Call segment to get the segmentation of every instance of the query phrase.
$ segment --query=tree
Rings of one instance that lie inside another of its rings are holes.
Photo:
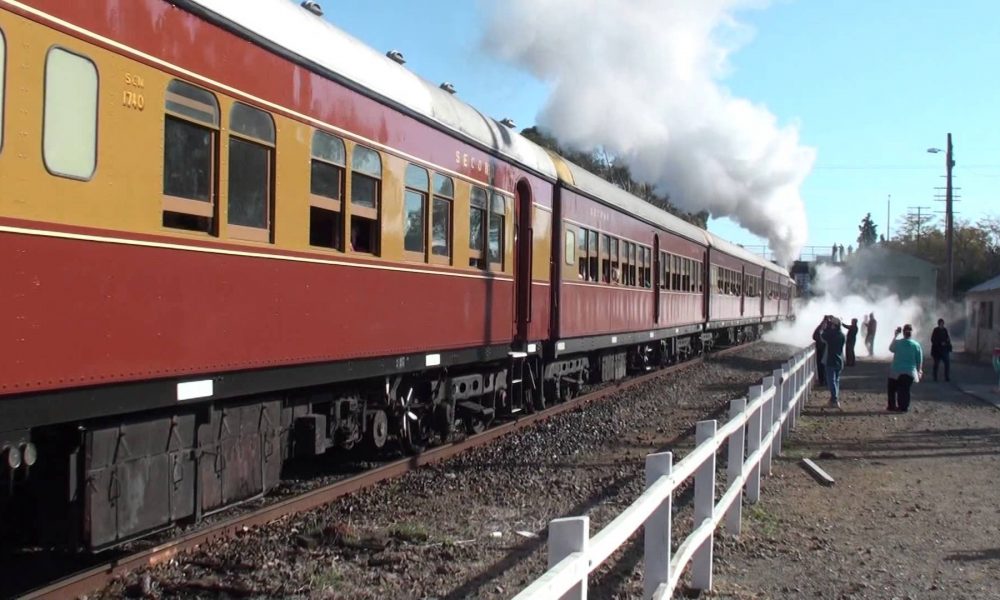
[[[957,218],[954,227],[954,258],[955,288],[959,291],[964,291],[1000,273],[1000,220],[996,217],[983,217],[975,225]],[[927,261],[935,265],[943,272],[947,268],[946,235],[937,222],[923,226],[918,244],[914,228],[901,227],[888,246],[893,249]],[[940,292],[944,295],[946,282],[943,277],[939,277]]]
[[[627,165],[621,163],[603,149],[598,148],[590,151],[578,151],[562,147],[554,137],[536,127],[530,127],[521,132],[526,138],[580,166],[590,172],[657,207],[701,228],[706,228],[709,213],[704,210],[694,213],[685,212],[670,202],[668,196],[657,194],[654,186],[634,180]]]
[[[871,218],[871,214],[869,212],[859,226],[860,233],[857,239],[860,248],[865,248],[874,246],[878,239],[877,226]]]

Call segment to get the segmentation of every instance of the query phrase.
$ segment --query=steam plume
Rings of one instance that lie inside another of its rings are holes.
[[[768,0],[510,0],[498,4],[485,44],[492,52],[525,68],[552,85],[552,92],[537,121],[566,145],[582,149],[601,147],[626,161],[636,178],[653,184],[685,211],[707,210],[715,217],[728,216],[755,234],[767,238],[780,263],[791,262],[807,236],[805,212],[798,190],[814,161],[814,150],[799,145],[797,125],[779,126],[768,109],[734,96],[719,83],[727,71],[727,57],[749,37],[749,31],[734,18],[738,9],[765,8]]]
[[[825,315],[832,315],[850,323],[851,318],[856,318],[860,327],[866,314],[874,313],[878,323],[874,345],[875,357],[880,358],[890,358],[889,346],[896,328],[908,323],[914,326],[913,339],[922,344],[926,356],[930,351],[929,341],[931,332],[938,317],[944,317],[948,322],[953,340],[957,338],[958,330],[956,321],[950,319],[951,311],[936,305],[933,299],[923,298],[901,299],[889,289],[873,285],[867,281],[850,279],[841,268],[823,264],[817,267],[816,281],[814,285],[816,296],[805,302],[799,301],[796,306],[796,320],[779,326],[765,336],[765,340],[801,346],[811,343],[813,332]],[[855,351],[859,359],[867,355],[864,345],[864,331],[859,331]]]

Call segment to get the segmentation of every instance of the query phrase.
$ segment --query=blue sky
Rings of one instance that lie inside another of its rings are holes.
[[[956,218],[975,220],[985,215],[1000,216],[1000,35],[1000,1],[958,0],[948,3],[845,0],[780,0],[763,10],[741,11],[736,17],[755,32],[751,40],[728,58],[732,69],[720,83],[737,96],[767,107],[781,124],[799,123],[801,143],[817,150],[816,164],[801,189],[809,221],[808,245],[828,248],[831,244],[856,245],[857,227],[865,213],[871,212],[880,233],[885,233],[887,201],[891,194],[892,230],[896,230],[899,218],[913,206],[941,212],[944,204],[933,199],[944,184],[944,154],[927,154],[927,147],[944,148],[948,131],[955,136],[955,186],[961,187]],[[488,56],[479,46],[491,2],[464,2],[383,0],[369,3],[353,2],[326,6],[326,19],[379,50],[398,49],[406,55],[408,69],[433,82],[453,82],[461,98],[496,119],[512,117],[520,128],[531,126],[544,104],[549,88],[529,75]],[[763,246],[765,242],[725,219],[710,221],[710,230],[738,243]]]

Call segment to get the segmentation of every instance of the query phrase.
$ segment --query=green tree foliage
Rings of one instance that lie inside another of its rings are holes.
[[[635,181],[632,177],[629,168],[602,150],[597,149],[587,152],[574,150],[562,147],[554,137],[535,127],[529,127],[520,133],[538,145],[559,155],[632,194],[684,220],[702,228],[706,228],[709,213],[703,210],[696,213],[684,212],[671,203],[668,196],[657,194],[653,186]]]
[[[877,226],[872,219],[869,212],[864,218],[859,226],[859,235],[857,239],[860,248],[867,248],[875,245],[878,239]]]
[[[1000,273],[1000,216],[989,216],[981,219],[974,224],[963,220],[955,220],[953,239],[953,251],[955,286],[956,292],[962,292]],[[925,222],[919,226],[919,239],[917,233],[918,229],[915,215],[907,215],[900,220],[896,234],[888,244],[889,247],[935,264],[940,269],[939,284],[944,292],[947,251],[946,238],[943,225],[937,221]]]

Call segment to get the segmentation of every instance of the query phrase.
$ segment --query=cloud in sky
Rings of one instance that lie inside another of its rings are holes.
[[[490,52],[525,69],[551,85],[551,93],[538,117],[538,125],[554,134],[563,144],[582,149],[601,147],[626,161],[636,178],[654,184],[678,206],[689,211],[707,210],[715,217],[729,217],[754,234],[766,237],[779,260],[786,263],[794,259],[807,238],[806,213],[799,191],[815,160],[815,151],[800,144],[797,124],[781,125],[765,107],[735,96],[721,84],[729,69],[728,57],[751,38],[752,32],[735,17],[740,10],[767,8],[767,0],[509,0],[495,5],[484,43]]]

